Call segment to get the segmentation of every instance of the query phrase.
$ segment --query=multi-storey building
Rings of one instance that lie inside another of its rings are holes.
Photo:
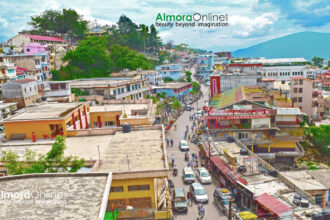
[[[34,43],[38,43],[38,44],[47,46],[47,50],[49,51],[49,60],[51,69],[58,69],[60,68],[62,64],[62,60],[61,59],[65,54],[68,48],[68,41],[65,40],[58,37],[48,36],[31,35],[25,34],[19,34],[8,40],[8,44],[15,47],[15,50],[18,52],[22,51],[24,43],[25,44]]]
[[[3,55],[2,58],[6,59],[11,62],[12,62],[14,66],[18,66],[30,70],[29,74],[30,78],[39,81],[43,81],[50,78],[50,65],[48,59],[48,55],[47,53],[27,54],[20,54],[16,53],[18,54],[8,55]]]
[[[163,64],[165,65],[156,66],[156,68],[155,69],[160,72],[162,79],[166,78],[170,78],[174,80],[177,80],[183,77],[183,68],[181,64]]]
[[[264,66],[263,69],[263,73],[262,73],[264,78],[272,78],[278,81],[283,81],[290,80],[291,77],[302,76],[302,77],[306,77],[307,73],[307,70],[305,66]]]
[[[71,92],[70,82],[68,81],[46,81],[39,83],[39,87],[42,93],[42,95],[43,99],[48,101],[67,102],[71,102],[74,100],[74,96]]]
[[[298,107],[312,119],[318,119],[320,116],[318,108],[322,106],[319,106],[318,98],[319,96],[319,91],[318,87],[319,81],[308,79],[304,77],[292,77],[291,80],[292,80],[291,85],[291,96],[292,104],[294,107]]]
[[[167,96],[171,97],[175,97],[179,99],[180,101],[184,101],[188,99],[189,97],[189,95],[192,90],[192,84],[190,83],[165,83],[160,85],[152,87],[153,91],[152,92],[153,94],[162,93],[164,92],[166,95]]]
[[[17,102],[18,109],[19,108],[23,108],[33,103],[37,102],[41,99],[41,95],[40,95],[38,90],[37,81],[30,79],[21,79],[19,80],[15,80],[7,82],[2,85],[2,93],[4,98],[6,102]]]
[[[16,68],[15,64],[10,61],[12,60],[7,57],[3,56],[0,55],[0,84],[2,84],[8,81],[9,80],[14,79],[17,77]]]
[[[198,77],[207,78],[214,72],[214,61],[215,55],[213,54],[199,54],[197,58],[197,74],[200,76]]]
[[[206,121],[209,132],[214,134],[217,136],[234,136],[240,140],[254,152],[259,153],[273,153],[290,151],[288,152],[297,151],[297,146],[296,145],[297,139],[301,138],[303,132],[291,136],[297,136],[297,138],[280,138],[283,136],[287,136],[288,131],[284,129],[289,126],[299,124],[300,122],[297,118],[301,114],[294,111],[286,112],[280,109],[278,115],[276,115],[277,110],[272,108],[268,103],[267,98],[259,87],[246,87],[243,86],[228,90],[222,93],[213,95],[208,112],[208,116],[206,116]],[[277,123],[284,126],[283,131],[278,128]],[[299,156],[298,154],[293,156]]]
[[[228,73],[235,73],[235,72],[254,75],[259,74],[261,74],[263,68],[261,63],[251,64],[239,63],[235,63],[233,64],[229,64],[225,66],[225,72]]]
[[[105,99],[141,99],[145,98],[145,96],[149,94],[150,90],[145,84],[146,79],[131,79],[109,78],[96,78],[92,79],[88,79],[72,80],[70,83],[72,89],[79,89],[87,93],[86,95],[99,95],[104,96]]]
[[[7,139],[22,139],[26,138],[30,139],[33,137],[42,139],[45,138],[50,138],[51,136],[62,135],[67,136],[67,132],[81,129],[89,128],[89,112],[90,112],[88,103],[43,103],[38,105],[26,108],[26,109],[4,120],[4,125]]]

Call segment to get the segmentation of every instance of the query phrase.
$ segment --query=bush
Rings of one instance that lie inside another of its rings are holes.
[[[313,165],[313,161],[312,163],[311,161],[307,163],[307,166],[312,166]]]

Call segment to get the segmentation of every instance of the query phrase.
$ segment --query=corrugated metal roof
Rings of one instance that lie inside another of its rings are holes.
[[[273,213],[278,216],[279,216],[282,214],[291,210],[290,207],[289,207],[274,197],[266,193],[264,193],[256,198],[255,200],[269,211]]]
[[[299,108],[276,108],[277,112],[277,115],[301,115],[302,113]]]

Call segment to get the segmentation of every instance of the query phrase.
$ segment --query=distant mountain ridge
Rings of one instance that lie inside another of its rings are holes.
[[[234,51],[233,54],[234,57],[255,57],[278,58],[284,58],[303,57],[308,60],[311,60],[314,56],[318,56],[323,58],[330,59],[330,33],[308,32],[300,32],[298,33],[290,34],[282,37],[273,39],[250,47]]]

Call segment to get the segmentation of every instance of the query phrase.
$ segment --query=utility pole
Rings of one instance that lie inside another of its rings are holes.
[[[228,220],[231,220],[232,218],[232,207],[231,209],[232,205],[232,200],[230,197],[229,201],[229,205],[228,216]]]

